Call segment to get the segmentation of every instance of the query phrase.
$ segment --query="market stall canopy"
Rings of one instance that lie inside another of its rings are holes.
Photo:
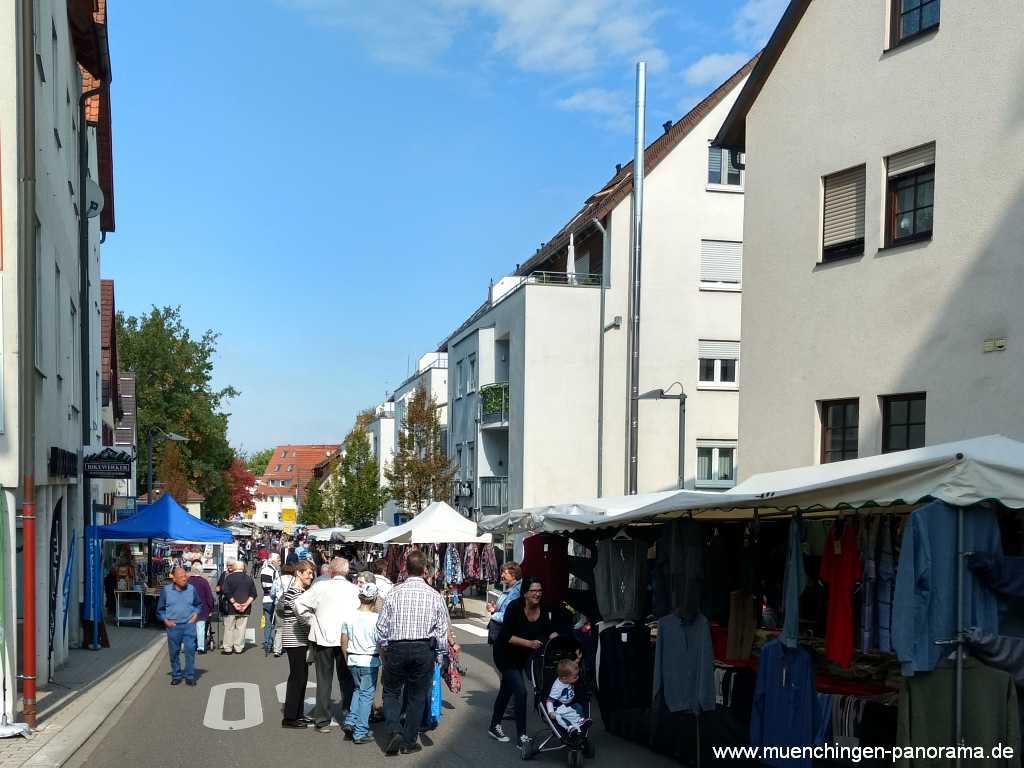
[[[335,535],[334,540],[350,543],[365,542],[370,538],[393,527],[385,523],[378,523],[378,524],[365,528],[345,531]]]
[[[309,533],[311,539],[320,542],[330,542],[336,534],[343,534],[351,530],[351,526],[340,526],[338,527],[334,527],[314,530]]]
[[[230,543],[233,538],[230,531],[202,521],[192,515],[174,500],[170,494],[163,494],[154,504],[139,506],[139,511],[131,517],[113,524],[96,527],[97,538],[127,541],[140,541],[152,539],[191,543]]]
[[[626,503],[616,507],[617,499],[602,499],[597,502],[610,502],[604,510],[598,503],[563,504],[532,510],[516,510],[503,518],[505,527],[521,531],[560,531],[658,521],[686,515],[709,520],[749,520],[756,510],[761,519],[789,516],[796,511],[812,514],[852,508],[905,506],[936,498],[954,506],[970,506],[983,501],[995,501],[1014,509],[1024,508],[1024,444],[998,434],[904,451],[755,475],[734,488],[719,494],[679,491],[633,497],[638,504],[630,509]],[[480,528],[495,530],[503,521],[487,518]]]
[[[404,524],[388,528],[364,540],[368,543],[383,544],[388,543],[401,544],[456,543],[491,543],[490,533],[478,534],[477,524],[463,516],[443,501],[434,501],[423,511]]]

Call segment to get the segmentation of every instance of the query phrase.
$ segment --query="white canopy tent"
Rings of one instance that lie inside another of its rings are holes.
[[[387,530],[392,527],[385,523],[379,523],[373,526],[361,529],[347,529],[339,533],[335,539],[350,543],[364,542],[375,535]]]
[[[434,501],[422,512],[404,524],[392,527],[363,540],[368,543],[379,544],[478,543],[490,543],[492,539],[490,533],[478,534],[476,523],[464,517],[443,501]]]
[[[740,520],[752,518],[756,509],[760,518],[785,517],[798,510],[811,515],[852,508],[904,506],[935,498],[956,506],[967,506],[991,499],[1013,509],[1024,508],[1024,444],[997,434],[961,441],[833,463],[760,474],[723,493],[674,491],[626,497],[615,497],[515,511],[505,515],[485,518],[480,529],[492,531],[559,531],[659,521],[690,514],[697,519]]]
[[[327,542],[331,541],[335,533],[343,534],[352,530],[350,526],[338,526],[340,527],[335,527],[320,529],[310,532],[310,537],[317,542]]]

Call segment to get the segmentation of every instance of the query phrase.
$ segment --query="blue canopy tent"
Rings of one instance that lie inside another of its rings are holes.
[[[86,569],[93,577],[87,584],[85,613],[87,618],[93,620],[94,634],[93,646],[97,646],[95,628],[102,619],[101,585],[102,581],[99,540],[132,541],[148,541],[151,556],[153,539],[185,543],[229,543],[234,540],[230,531],[205,522],[195,517],[173,499],[170,494],[165,493],[154,503],[140,507],[136,514],[119,522],[102,526],[87,526],[86,531]],[[147,572],[147,579],[151,577],[151,560]]]

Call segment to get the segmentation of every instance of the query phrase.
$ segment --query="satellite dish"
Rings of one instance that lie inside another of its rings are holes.
[[[101,212],[105,203],[104,195],[99,185],[91,178],[86,178],[85,196],[86,200],[86,214],[88,218],[93,218]]]

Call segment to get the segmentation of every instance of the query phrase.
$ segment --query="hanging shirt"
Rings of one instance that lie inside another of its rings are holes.
[[[784,621],[781,642],[790,647],[797,647],[799,632],[799,598],[807,583],[801,547],[800,519],[795,518],[790,521],[788,542],[788,550],[784,578],[783,594],[784,608]]]
[[[940,659],[948,655],[951,649],[949,645],[938,645],[935,641],[950,641],[956,636],[957,528],[958,510],[940,501],[935,501],[914,511],[906,524],[900,552],[894,592],[892,642],[905,676],[934,669]],[[999,629],[997,597],[964,567],[964,627],[977,628],[996,635]],[[1001,539],[995,512],[976,505],[964,510],[964,551],[1002,553]]]
[[[879,534],[876,589],[877,601],[876,617],[877,625],[877,639],[878,649],[887,653],[892,652],[891,629],[893,610],[893,596],[895,584],[896,568],[892,531],[893,519],[889,514],[882,518]]]
[[[876,613],[878,608],[877,597],[878,557],[878,542],[881,517],[875,516],[860,526],[860,548],[863,559],[862,567],[863,577],[861,595],[861,650],[867,651],[877,646],[877,628]]]
[[[647,578],[647,543],[631,539],[620,540],[606,539],[597,543],[598,558],[594,568],[594,578],[595,594],[599,610],[604,620],[640,620],[645,613]]]
[[[530,576],[540,579],[544,590],[542,601],[542,606],[551,607],[562,604],[567,597],[569,580],[568,539],[551,534],[542,533],[528,537],[524,542],[524,556],[521,565],[523,575]]]
[[[1024,557],[1010,557],[1004,556],[1000,553],[982,552],[975,552],[967,557],[967,565],[987,587],[1002,595],[1010,597],[1024,597]]]
[[[803,747],[813,745],[818,728],[816,722],[817,711],[814,678],[809,654],[801,648],[789,648],[778,641],[771,641],[762,647],[751,715],[750,735],[752,747],[778,746]],[[811,760],[798,758],[763,761],[780,768],[810,768]]]
[[[838,523],[830,529],[821,561],[820,578],[829,585],[829,593],[826,635],[825,656],[843,667],[848,667],[854,655],[853,589],[862,572],[860,556],[857,546],[857,537],[852,523],[846,523],[841,534],[837,533]]]
[[[700,613],[688,620],[671,613],[658,621],[658,633],[655,652],[654,695],[661,693],[669,712],[695,712],[715,710],[714,661],[709,621]]]

